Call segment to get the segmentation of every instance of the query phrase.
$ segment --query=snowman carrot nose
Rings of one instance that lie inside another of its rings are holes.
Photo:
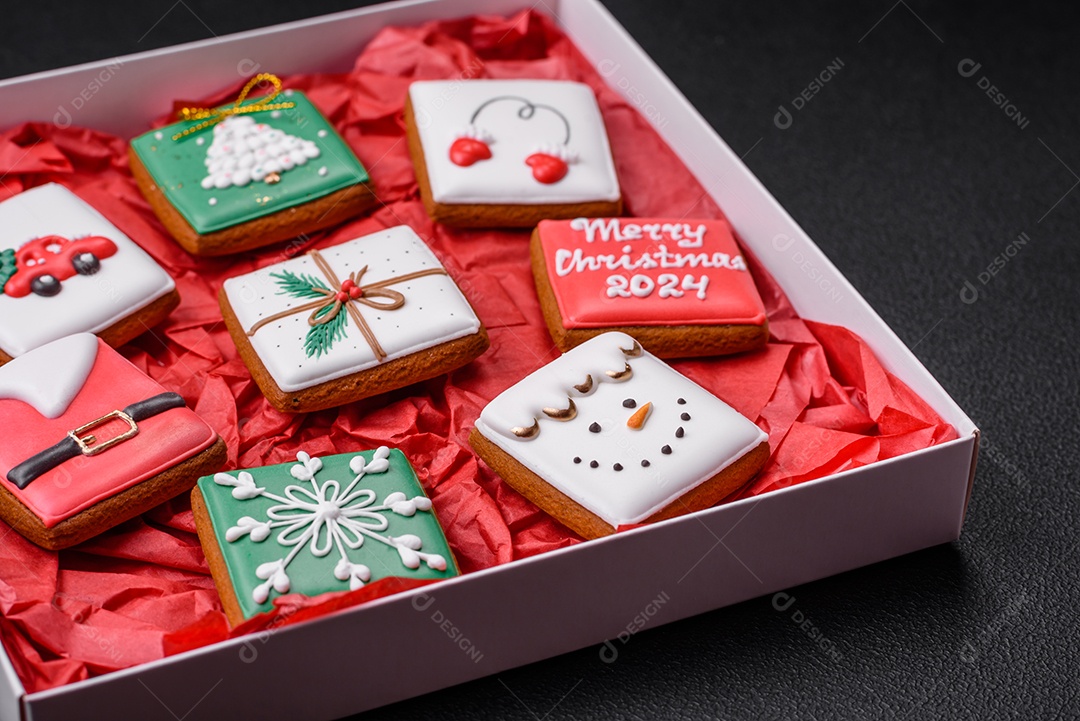
[[[639,430],[643,428],[647,419],[651,412],[652,406],[651,402],[647,402],[637,409],[627,420],[626,424],[630,429]]]

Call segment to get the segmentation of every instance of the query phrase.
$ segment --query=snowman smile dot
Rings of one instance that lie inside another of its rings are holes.
[[[589,431],[593,433],[598,433],[601,431],[601,427],[599,423],[593,422],[589,427]]]
[[[598,468],[599,464],[596,460],[592,460],[589,464],[591,468]]]
[[[651,462],[647,459],[643,459],[641,462],[641,466],[644,467],[649,467]]]
[[[679,398],[678,397],[677,402],[680,405],[684,405],[686,404],[686,400],[683,398]]]
[[[687,421],[691,420],[691,418],[690,414],[683,412],[680,416],[680,417],[683,421]]]
[[[573,461],[576,464],[580,464],[582,461],[583,460],[579,457],[574,456]]]
[[[675,432],[675,436],[678,438],[683,438],[685,433],[684,429],[683,427],[679,427]]]
[[[670,455],[672,452],[670,445],[665,445],[661,448],[661,452],[666,455]]]
[[[623,466],[619,463],[615,463],[613,466],[613,470],[617,472],[623,470]]]

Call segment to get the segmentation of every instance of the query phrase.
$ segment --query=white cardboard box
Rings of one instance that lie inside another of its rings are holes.
[[[131,669],[37,693],[26,694],[6,655],[0,654],[0,720],[113,719],[121,698],[125,714],[145,720],[189,718],[333,719],[611,639],[614,650],[627,634],[958,538],[974,473],[979,434],[975,425],[597,0],[545,0],[544,6],[608,81],[646,114],[662,107],[664,122],[657,128],[728,216],[742,240],[778,280],[803,318],[842,325],[860,334],[885,365],[958,430],[959,439],[929,449],[713,509],[460,577],[426,588],[385,598],[318,620],[210,646]],[[387,4],[0,82],[0,128],[34,120],[80,125],[132,137],[177,97],[199,97],[263,69],[282,74],[348,70],[363,47],[381,28],[484,13],[507,15],[529,6],[528,0],[404,0]],[[340,679],[319,664],[295,664],[295,658],[314,658],[322,648],[354,645],[370,648],[409,648],[411,653],[364,665],[363,674],[342,669]],[[304,687],[305,693],[276,694],[274,689]]]

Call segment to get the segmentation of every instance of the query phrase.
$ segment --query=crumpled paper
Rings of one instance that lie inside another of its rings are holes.
[[[483,406],[498,393],[557,355],[540,314],[528,261],[528,232],[459,230],[434,225],[423,212],[404,137],[402,113],[407,87],[415,78],[546,78],[581,80],[596,90],[609,132],[629,215],[722,218],[722,213],[638,111],[616,94],[549,19],[534,11],[508,18],[477,17],[381,31],[346,74],[285,77],[286,86],[303,90],[332,121],[369,170],[381,205],[369,215],[296,242],[224,259],[195,259],[165,234],[129,174],[125,140],[91,130],[29,123],[0,134],[0,200],[46,182],[62,183],[95,207],[150,253],[175,278],[183,301],[167,322],[122,349],[125,356],[167,388],[177,392],[226,439],[229,469],[288,462],[301,447],[314,456],[396,445],[410,457],[431,497],[462,571],[466,573],[581,542],[502,482],[473,456],[465,438]],[[223,326],[215,294],[224,279],[316,247],[321,248],[401,223],[410,224],[440,256],[489,329],[493,346],[482,358],[451,374],[341,408],[304,415],[279,414],[265,402]],[[182,496],[73,549],[57,553],[43,550],[0,526],[0,635],[28,692],[47,689],[240,635],[300,621],[422,584],[404,579],[381,580],[361,589],[310,599],[293,594],[279,599],[276,610],[229,630],[194,529],[189,501]],[[768,306],[772,338],[766,350],[735,357],[675,362],[674,366],[754,420],[769,433],[773,454],[760,476],[736,496],[756,495],[956,438],[956,432],[880,364],[858,336],[842,328],[800,320],[768,273],[751,257],[751,269]],[[219,104],[235,97],[244,80],[202,101]],[[94,102],[110,102],[106,91]]]

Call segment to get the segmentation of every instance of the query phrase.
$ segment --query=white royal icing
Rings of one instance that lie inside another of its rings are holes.
[[[384,473],[389,469],[389,449],[382,445],[368,462],[360,454],[351,458],[350,467],[355,476],[347,485],[337,480],[317,478],[324,465],[320,459],[301,450],[289,473],[301,483],[286,486],[280,495],[255,486],[250,473],[218,473],[213,477],[216,484],[233,488],[232,495],[240,501],[261,497],[278,503],[267,510],[265,520],[244,516],[225,532],[226,542],[233,543],[246,536],[258,544],[270,538],[281,548],[282,557],[259,565],[254,573],[264,582],[253,588],[252,599],[261,605],[269,599],[271,589],[286,594],[292,588],[287,568],[299,554],[306,551],[318,559],[337,551],[339,559],[332,573],[337,580],[349,582],[350,591],[360,588],[372,577],[370,568],[351,559],[348,551],[360,549],[366,539],[394,548],[405,568],[416,570],[423,564],[434,570],[446,570],[447,562],[443,555],[422,552],[422,539],[412,533],[394,537],[385,533],[389,526],[386,513],[409,517],[419,512],[430,512],[433,503],[424,495],[408,499],[403,492],[391,492],[378,504],[376,492],[358,485],[366,475]]]
[[[408,88],[435,202],[458,204],[543,203],[572,203],[619,200],[621,193],[602,117],[593,91],[584,84],[566,81],[528,80],[415,81]],[[543,145],[557,157],[573,162],[567,175],[554,184],[539,183],[524,160]],[[458,137],[475,137],[491,144],[492,157],[464,168],[450,161],[449,148]],[[558,109],[570,127],[569,143],[565,140],[566,126],[557,114],[538,109],[526,120],[518,115],[523,104],[509,99],[486,106],[474,123],[471,117],[486,101],[503,96],[519,97]],[[476,136],[461,133],[473,125]]]
[[[15,249],[36,238],[56,234],[72,240],[91,235],[103,236],[114,242],[118,251],[112,256],[101,260],[100,268],[94,275],[76,275],[62,281],[62,291],[51,298],[31,294],[17,299],[0,293],[0,348],[10,355],[17,356],[46,343],[75,333],[100,331],[133,314],[174,289],[174,281],[150,256],[99,213],[66,188],[56,184],[46,184],[23,192],[0,203],[0,249]]]
[[[95,363],[99,346],[98,337],[85,333],[66,337],[49,343],[11,361],[0,368],[0,398],[14,399],[25,402],[47,418],[55,418],[61,416],[81,390]]]
[[[570,165],[577,163],[579,159],[577,153],[568,146],[550,143],[545,143],[534,146],[530,154],[535,153],[543,154],[558,158]]]
[[[384,362],[477,332],[481,323],[463,295],[449,275],[432,275],[389,286],[405,295],[405,306],[389,312],[363,306],[357,307],[387,355]],[[345,329],[346,336],[320,357],[307,357],[303,347],[308,327],[308,312],[301,312],[259,328],[249,340],[278,387],[287,392],[298,390],[375,366],[379,361],[350,318]],[[341,280],[368,265],[362,283],[371,283],[426,269],[443,268],[436,257],[410,227],[397,226],[319,251]],[[326,280],[310,257],[303,255],[227,281],[224,286],[228,301],[245,331],[267,316],[310,301],[283,295],[271,274],[286,270]]]
[[[490,144],[494,143],[495,139],[493,135],[484,128],[476,125],[467,125],[454,135],[455,138],[468,138],[478,140],[485,143]]]
[[[609,331],[590,340],[538,370],[495,398],[482,412],[476,426],[483,435],[563,493],[614,527],[640,522],[723,469],[767,439],[763,431],[724,402],[647,352],[632,358],[622,351],[640,348],[629,335]],[[547,416],[542,409],[565,409],[571,399],[578,413],[571,420],[560,421]],[[626,420],[647,403],[651,404],[643,428],[629,428]],[[510,429],[531,427],[534,421],[539,432],[532,438],[521,438]],[[609,375],[624,370],[627,364],[633,371],[629,378],[619,381]],[[592,387],[585,393],[573,388],[592,377]],[[623,406],[625,400],[632,399],[635,407]]]
[[[314,142],[302,139],[263,123],[258,123],[251,116],[229,116],[213,127],[213,141],[207,151],[206,159],[207,175],[201,182],[204,189],[223,189],[232,186],[243,187],[252,182],[265,181],[268,174],[275,173],[279,175],[295,167],[304,165],[309,160],[319,157],[320,151]]]

